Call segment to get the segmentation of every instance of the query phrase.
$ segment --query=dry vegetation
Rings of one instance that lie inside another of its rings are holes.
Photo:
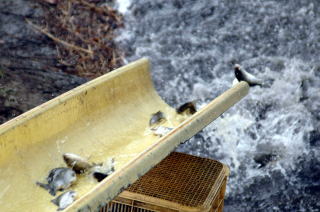
[[[30,24],[37,30],[54,40],[57,46],[58,58],[65,72],[78,75],[82,77],[93,78],[99,76],[116,68],[122,65],[123,60],[120,52],[113,41],[116,29],[123,26],[123,17],[108,5],[100,1],[80,0],[61,0],[51,4],[41,1],[39,1],[43,8],[45,18],[36,23],[26,20]]]

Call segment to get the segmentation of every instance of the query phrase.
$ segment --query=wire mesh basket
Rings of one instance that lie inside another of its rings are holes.
[[[124,191],[110,203],[100,209],[100,212],[170,212],[184,211],[187,212],[195,211],[208,212],[223,211],[223,206],[226,184],[229,173],[229,169],[223,164],[217,161],[205,158],[198,157],[176,152],[173,152],[165,159],[137,181]]]

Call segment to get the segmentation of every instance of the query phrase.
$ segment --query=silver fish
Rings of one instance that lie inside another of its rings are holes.
[[[72,168],[76,173],[80,174],[84,173],[90,169],[91,167],[92,169],[93,164],[89,163],[88,160],[85,159],[75,154],[71,153],[65,153],[64,155],[63,153],[63,158],[68,167]]]
[[[61,191],[70,187],[76,180],[76,174],[72,169],[68,168],[60,167],[62,168],[56,168],[50,171],[48,176],[47,179],[48,184],[37,182],[36,183],[36,184],[45,189],[48,190],[51,195],[55,196],[57,191]]]
[[[234,73],[236,78],[233,82],[233,84],[236,84],[237,82],[244,81],[248,83],[250,87],[251,86],[255,86],[257,85],[262,86],[262,80],[261,80],[257,78],[251,74],[242,69],[240,65],[238,64],[237,63],[234,67]]]
[[[166,119],[163,113],[164,112],[159,111],[157,112],[153,114],[152,114],[151,118],[149,122],[149,126],[152,126],[156,124],[160,123]]]
[[[150,129],[152,130],[154,135],[161,137],[169,133],[173,128],[166,127],[162,126],[158,126]]]
[[[109,158],[101,165],[95,165],[91,170],[93,177],[99,182],[101,181],[108,176],[112,174],[115,170],[115,162],[114,158]]]
[[[75,200],[77,195],[75,191],[67,191],[60,195],[56,198],[50,201],[59,207],[57,210],[59,211],[63,210],[73,203]]]

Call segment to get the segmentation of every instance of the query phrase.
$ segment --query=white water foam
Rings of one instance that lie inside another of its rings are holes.
[[[119,12],[123,14],[124,14],[128,12],[128,8],[129,8],[131,4],[131,0],[117,0],[116,3],[116,7]]]
[[[313,4],[305,3],[275,1],[259,2],[253,0],[236,2],[180,1],[167,2],[160,0],[136,1],[133,7],[133,13],[126,17],[129,21],[122,35],[122,44],[130,48],[128,60],[131,61],[141,57],[149,57],[152,62],[152,74],[156,87],[160,94],[169,104],[176,106],[188,101],[198,99],[201,107],[230,87],[234,78],[233,65],[238,62],[249,72],[266,81],[266,87],[251,87],[249,95],[194,137],[179,147],[179,151],[187,152],[191,154],[220,160],[229,166],[231,170],[228,186],[229,194],[225,204],[228,211],[270,211],[274,210],[301,211],[306,207],[310,211],[318,207],[319,197],[314,194],[319,185],[314,174],[320,173],[317,164],[320,156],[318,137],[319,126],[320,90],[320,65],[316,61],[319,47],[316,34],[319,33],[319,21],[314,19],[315,14]],[[307,200],[301,199],[302,196],[308,196]],[[312,131],[315,137],[310,139]],[[299,14],[293,13],[298,8]]]

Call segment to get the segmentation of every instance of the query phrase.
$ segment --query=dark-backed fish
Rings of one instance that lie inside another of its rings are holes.
[[[76,180],[76,174],[72,169],[68,168],[60,167],[62,168],[56,168],[50,171],[48,176],[46,180],[47,180],[47,184],[38,182],[36,182],[36,184],[45,189],[48,190],[51,195],[55,196],[57,191],[61,191],[66,189],[70,187]]]
[[[63,153],[63,158],[68,167],[72,168],[76,173],[80,174],[84,173],[90,169],[91,167],[92,169],[93,164],[89,163],[88,160],[77,155],[72,153],[65,153],[64,155]]]
[[[109,175],[99,172],[95,172],[94,171],[93,176],[98,182],[100,182],[104,179],[109,176]]]
[[[149,122],[149,126],[154,126],[152,125],[158,124],[165,120],[166,119],[163,112],[159,111],[157,112],[153,114],[152,114],[151,118]]]
[[[250,87],[251,86],[255,86],[257,85],[262,86],[262,80],[261,80],[249,73],[242,69],[240,65],[238,64],[237,63],[234,67],[234,73],[236,78],[233,83],[234,84],[238,83],[236,82],[244,81],[248,83]]]
[[[197,112],[196,107],[194,102],[189,102],[185,103],[177,108],[176,111],[179,114],[188,113],[186,114],[191,114],[191,115]]]
[[[263,153],[255,155],[253,159],[254,159],[254,161],[259,165],[259,169],[260,168],[264,167],[271,162],[276,160],[278,157],[279,156],[273,153]]]
[[[114,158],[108,158],[105,162],[99,165],[96,165],[92,167],[91,172],[92,172],[92,176],[99,182],[103,180],[103,179],[112,174],[115,170],[115,162]]]

